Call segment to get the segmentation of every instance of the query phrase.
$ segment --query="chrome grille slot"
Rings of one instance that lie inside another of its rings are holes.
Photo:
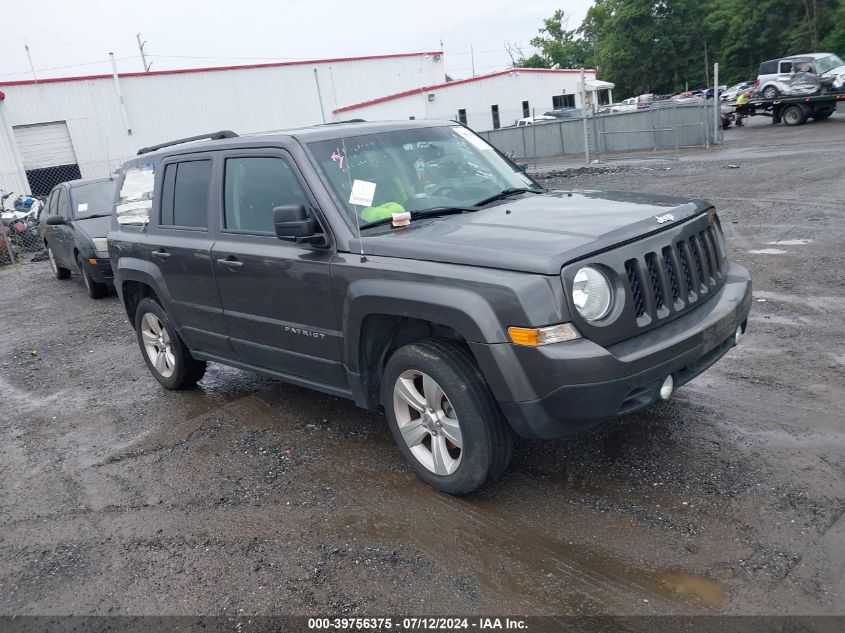
[[[688,294],[695,294],[696,290],[695,283],[693,279],[690,263],[688,260],[687,249],[685,242],[681,241],[676,244],[676,251],[683,273],[684,280],[686,284]]]
[[[638,264],[636,260],[629,260],[625,263],[625,267],[632,296],[635,314],[637,318],[642,317],[646,311],[645,302]]]
[[[671,291],[672,301],[677,302],[681,297],[678,274],[673,263],[671,246],[668,246],[663,249],[663,261],[669,282]]]
[[[659,310],[664,307],[665,303],[664,298],[664,292],[659,273],[658,268],[657,258],[655,253],[648,253],[645,257],[650,278],[654,299],[655,307]]]

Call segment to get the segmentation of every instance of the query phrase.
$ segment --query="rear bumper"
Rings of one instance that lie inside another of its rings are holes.
[[[656,402],[661,384],[671,374],[676,388],[684,384],[707,369],[733,347],[736,328],[745,329],[751,302],[751,280],[745,269],[731,263],[725,284],[716,294],[698,308],[657,329],[606,348],[584,339],[536,348],[528,348],[511,345],[472,345],[488,380],[508,421],[518,434],[532,438],[555,438],[577,433],[616,416],[629,413]],[[533,391],[537,397],[508,399],[508,395],[529,394]]]

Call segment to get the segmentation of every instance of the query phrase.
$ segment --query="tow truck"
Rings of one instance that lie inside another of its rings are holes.
[[[741,125],[741,118],[752,116],[768,116],[772,118],[772,123],[777,124],[782,122],[789,126],[796,126],[805,123],[809,117],[818,121],[829,117],[836,111],[838,102],[845,102],[845,92],[805,96],[784,96],[771,99],[755,98],[741,104],[734,105],[737,124]]]

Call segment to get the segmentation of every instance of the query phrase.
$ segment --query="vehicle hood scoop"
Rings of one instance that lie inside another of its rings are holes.
[[[544,194],[528,194],[476,212],[414,220],[410,226],[401,229],[377,228],[350,242],[350,250],[356,252],[362,249],[365,254],[557,275],[565,264],[663,230],[705,211],[711,206],[703,201],[672,197],[609,191],[551,191]]]

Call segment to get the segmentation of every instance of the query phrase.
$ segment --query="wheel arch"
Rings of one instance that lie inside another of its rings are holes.
[[[124,257],[118,263],[115,273],[115,287],[125,308],[128,319],[134,325],[137,307],[142,298],[149,297],[156,299],[165,311],[172,315],[170,308],[171,296],[167,289],[160,271],[152,263],[142,260],[133,258],[128,262]]]
[[[469,348],[468,343],[502,341],[505,335],[494,310],[484,298],[470,290],[436,284],[369,280],[352,283],[349,296],[353,297],[345,306],[343,317],[343,331],[347,333],[345,340],[344,358],[356,403],[371,409],[379,407],[380,382],[384,366],[392,351],[415,341],[432,337],[447,338]]]

